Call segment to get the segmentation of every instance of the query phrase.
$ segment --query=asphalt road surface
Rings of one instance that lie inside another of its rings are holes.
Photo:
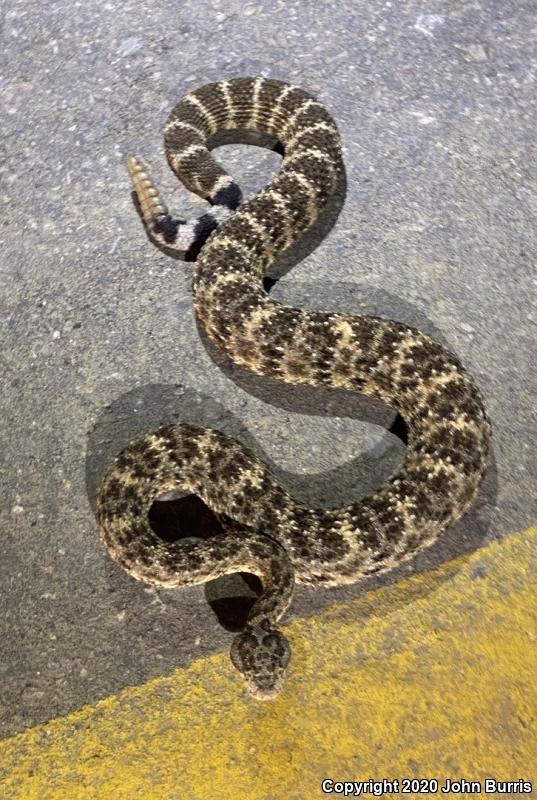
[[[201,214],[206,205],[178,186],[163,157],[162,126],[171,107],[189,90],[219,78],[255,74],[294,82],[317,95],[336,118],[345,146],[347,186],[310,234],[272,269],[272,295],[283,303],[355,313],[375,313],[416,325],[456,351],[482,388],[494,426],[494,457],[478,503],[433,549],[381,581],[388,584],[404,573],[423,571],[536,521],[535,342],[536,329],[535,8],[533,2],[307,2],[116,1],[75,3],[5,0],[2,12],[0,243],[1,296],[0,397],[0,736],[6,736],[227,647],[253,590],[237,577],[180,592],[152,590],[121,572],[101,548],[94,513],[95,493],[105,467],[136,432],[179,418],[220,428],[257,450],[296,497],[326,506],[349,502],[382,481],[400,460],[404,448],[391,409],[341,393],[284,387],[250,376],[218,355],[194,322],[190,292],[191,265],[172,260],[149,244],[134,208],[124,163],[128,153],[143,154],[166,190],[170,205],[187,216]],[[277,170],[281,156],[267,148],[225,144],[217,156],[251,195]],[[361,595],[377,581],[337,590],[298,590],[289,618],[307,616],[338,600]],[[156,511],[156,526],[168,527],[174,514],[187,510],[193,529],[205,523],[201,508],[178,501]]]

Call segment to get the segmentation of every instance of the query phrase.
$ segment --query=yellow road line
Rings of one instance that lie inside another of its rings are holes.
[[[152,681],[0,742],[0,795],[3,800],[67,800],[112,798],[116,800],[195,800],[205,798],[252,800],[292,800],[342,796],[322,794],[322,779],[348,780],[420,778],[531,781],[537,792],[537,601],[534,582],[537,571],[537,527],[444,565],[432,573],[415,576],[352,601],[337,604],[312,619],[295,621],[285,628],[293,644],[292,673],[277,700],[262,704],[247,698],[225,652],[194,663],[189,668]]]

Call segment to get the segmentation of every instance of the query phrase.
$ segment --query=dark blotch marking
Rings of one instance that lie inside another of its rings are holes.
[[[221,205],[225,206],[231,210],[235,210],[240,204],[242,200],[242,193],[239,186],[233,182],[228,185],[219,189],[217,193],[212,198],[213,205]]]
[[[177,232],[180,225],[181,221],[174,219],[169,215],[167,215],[156,220],[152,223],[154,232],[163,237],[166,243],[171,244],[175,242],[177,238]]]

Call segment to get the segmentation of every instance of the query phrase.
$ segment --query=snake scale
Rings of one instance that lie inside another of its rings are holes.
[[[297,309],[279,304],[264,291],[262,279],[272,260],[310,227],[338,185],[342,169],[341,143],[334,119],[316,99],[297,86],[258,77],[229,79],[206,85],[186,95],[172,111],[164,129],[167,161],[185,186],[210,202],[210,210],[192,223],[172,217],[141,159],[132,156],[127,163],[148,235],[154,242],[185,256],[194,253],[193,296],[195,311],[209,337],[236,363],[266,377],[293,384],[338,387],[379,398],[401,414],[408,429],[408,445],[403,462],[384,484],[367,496],[341,509],[309,508],[295,501],[278,483],[264,463],[239,443],[218,431],[185,424],[166,425],[134,439],[113,462],[102,482],[96,503],[103,543],[117,563],[138,580],[167,587],[192,586],[231,572],[243,571],[259,575],[264,589],[252,607],[245,627],[232,641],[231,658],[254,698],[271,699],[280,691],[291,649],[276,624],[291,602],[294,583],[342,585],[391,568],[433,542],[446,527],[466,511],[474,499],[489,459],[490,425],[479,390],[457,357],[420,331],[390,319]],[[209,140],[218,131],[252,129],[276,137],[284,152],[281,168],[263,189],[243,203],[239,187],[210,155]],[[222,534],[207,539],[161,540],[149,526],[148,511],[158,495],[177,488],[197,495],[218,515]]]

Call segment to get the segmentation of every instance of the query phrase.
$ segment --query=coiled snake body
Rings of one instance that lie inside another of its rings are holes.
[[[165,145],[169,164],[186,186],[211,202],[212,210],[192,224],[172,218],[140,159],[130,158],[128,165],[149,237],[156,243],[181,252],[198,252],[193,279],[194,310],[209,336],[236,362],[259,374],[290,383],[333,386],[376,396],[397,410],[407,423],[408,445],[404,461],[386,483],[365,498],[340,509],[307,508],[294,500],[276,481],[265,465],[242,445],[219,432],[183,424],[163,427],[138,437],[119,455],[103,478],[96,509],[104,543],[113,558],[134,577],[149,583],[172,587],[197,584],[230,572],[245,571],[259,575],[264,590],[251,609],[245,629],[232,641],[231,658],[254,696],[263,700],[278,693],[290,654],[289,644],[275,626],[291,600],[294,582],[341,585],[392,567],[434,541],[442,530],[466,511],[474,498],[488,461],[490,426],[477,386],[456,357],[422,332],[391,320],[285,307],[268,297],[261,280],[270,262],[312,224],[338,184],[341,171],[340,141],[336,125],[324,107],[302,89],[274,80],[244,78],[217,82],[190,93],[174,108],[165,127]],[[240,189],[212,158],[206,142],[218,130],[251,128],[277,137],[285,152],[280,170],[264,189],[242,204]],[[222,535],[206,540],[162,541],[148,523],[148,510],[157,496],[176,487],[196,494],[215,512],[222,524]]]

